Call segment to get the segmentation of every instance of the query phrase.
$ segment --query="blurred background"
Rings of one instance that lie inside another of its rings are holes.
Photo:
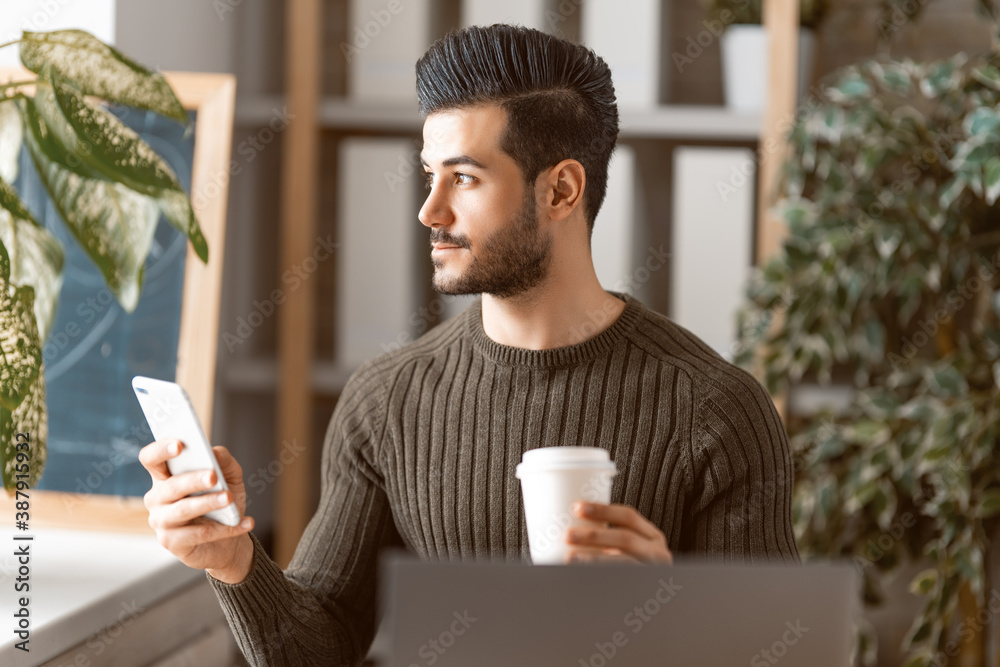
[[[787,149],[761,145],[762,130],[769,103],[765,43],[738,24],[755,20],[754,3],[687,0],[513,0],[327,0],[297,3],[274,0],[20,0],[0,18],[0,37],[15,39],[21,30],[87,29],[139,62],[158,70],[231,73],[237,77],[235,120],[229,169],[211,178],[229,187],[223,294],[218,341],[218,366],[212,441],[230,447],[244,468],[257,534],[280,562],[286,561],[319,496],[319,456],[327,422],[347,378],[363,361],[407,343],[468,305],[468,299],[442,298],[432,293],[426,231],[415,218],[424,194],[412,64],[434,39],[461,25],[514,21],[590,45],[612,65],[622,118],[620,148],[613,159],[608,198],[597,222],[593,245],[600,278],[607,289],[628,292],[697,333],[730,360],[747,351],[737,320],[754,267],[764,263],[759,172],[764,161],[779,162]],[[782,127],[785,135],[795,120],[823,118],[824,109],[809,96],[838,101],[824,89],[833,82],[849,97],[838,70],[874,59],[930,63],[990,51],[995,27],[974,0],[831,0],[800,3],[800,16],[809,33],[799,40],[797,107]],[[848,409],[856,384],[842,366],[827,378],[818,364],[800,369],[794,389],[781,388],[783,414],[791,425]],[[922,605],[907,592],[906,575],[887,588],[887,603],[868,612],[880,640],[879,664],[902,664],[900,647]],[[905,507],[896,497],[881,530],[894,537],[869,566],[902,541],[889,531]],[[848,556],[865,550],[827,544],[827,554]],[[796,160],[809,153],[800,137],[791,148]],[[3,49],[0,64],[17,64],[15,50]],[[880,537],[876,520],[873,534],[853,535],[862,542]],[[774,296],[758,302],[761,311],[774,310]],[[880,159],[861,151],[859,161]],[[749,75],[732,69],[748,63]]]
[[[219,333],[236,335],[240,343],[219,341],[219,395],[214,440],[234,449],[247,470],[266,469],[282,436],[276,429],[278,317],[267,317],[243,339],[236,330],[276,289],[287,289],[296,283],[281,277],[297,267],[282,264],[280,254],[283,131],[291,119],[286,98],[286,2],[243,0],[152,2],[120,0],[115,4],[115,44],[126,54],[156,69],[235,73],[238,82],[235,124],[230,188],[224,297]],[[424,229],[416,219],[424,183],[413,159],[419,148],[421,122],[416,112],[411,66],[383,90],[351,92],[353,72],[344,51],[383,5],[373,2],[356,18],[348,1],[323,2],[321,51],[316,54],[321,98],[317,121],[318,183],[315,236],[341,242],[343,231],[337,220],[354,212],[345,209],[349,183],[368,182],[357,205],[372,212],[366,222],[385,246],[370,250],[377,259],[390,245],[408,243],[402,282],[392,290],[404,307],[395,317],[401,328],[376,330],[369,350],[352,350],[338,359],[338,311],[344,296],[338,288],[339,266],[351,252],[336,253],[312,272],[299,268],[315,288],[312,392],[315,442],[309,443],[309,456],[318,456],[318,445],[343,382],[360,360],[412,339],[451,312],[449,303],[437,305],[429,287],[430,265]],[[696,41],[710,16],[699,2],[691,0],[667,3],[636,3],[656,11],[662,23],[653,40],[657,61],[646,62],[648,105],[680,112],[690,105],[707,120],[692,128],[671,127],[672,116],[663,115],[659,127],[628,130],[631,117],[654,124],[646,107],[622,104],[624,146],[633,150],[638,187],[633,201],[610,201],[601,218],[616,203],[633,218],[613,223],[623,234],[644,235],[648,245],[671,252],[675,174],[675,150],[687,146],[724,146],[754,150],[762,114],[725,108],[720,40]],[[991,31],[970,0],[930,1],[920,19],[890,32],[891,55],[928,60],[989,48]],[[839,67],[871,58],[883,48],[880,1],[833,2],[817,33],[810,85]],[[436,37],[462,24],[462,2],[404,2],[405,22],[428,29],[414,54],[418,55]],[[662,268],[625,282],[656,310],[671,314],[673,254]],[[579,40],[585,0],[569,0],[538,13],[538,27]],[[730,231],[743,245],[744,269],[751,267],[756,170],[750,167],[748,187],[732,180],[746,205],[748,229]],[[260,532],[266,536],[272,526],[275,485],[269,483],[254,505]],[[344,110],[344,102],[355,98],[382,112],[382,118]],[[645,263],[649,252],[638,243],[639,253],[619,278],[626,279]],[[396,221],[381,220],[389,196],[401,199]],[[714,284],[701,280],[686,286],[695,301]],[[391,22],[367,48],[394,41]],[[345,171],[357,171],[360,163],[369,170],[355,182]],[[671,56],[676,52],[693,61],[678,68]],[[715,236],[716,252],[726,252],[727,238]],[[704,192],[720,200],[714,178]],[[644,16],[628,15],[632,26],[645,25]],[[403,268],[379,261],[377,272]],[[378,284],[368,284],[373,302],[378,302]],[[605,286],[613,290],[619,281],[608,278]],[[365,286],[365,274],[353,284]],[[732,174],[723,167],[727,185]]]

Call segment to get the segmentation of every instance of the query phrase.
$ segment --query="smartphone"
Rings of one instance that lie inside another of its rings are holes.
[[[166,462],[171,475],[200,470],[214,469],[218,481],[212,488],[191,495],[200,495],[228,490],[222,471],[185,390],[176,383],[136,375],[132,381],[132,386],[155,440],[180,440],[184,446],[179,454]],[[208,512],[203,516],[229,526],[237,526],[241,517],[235,503],[231,502],[228,506]]]

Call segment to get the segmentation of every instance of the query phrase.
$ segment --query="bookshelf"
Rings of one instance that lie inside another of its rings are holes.
[[[662,105],[651,109],[620,109],[620,135],[621,139],[716,140],[754,142],[760,137],[762,118],[760,114],[735,113],[721,106],[701,105]],[[403,133],[419,135],[423,123],[414,105],[359,103],[328,95],[319,100],[318,128],[340,131]],[[248,95],[238,98],[236,120],[237,125],[244,127],[264,126],[274,117],[274,110],[282,108],[287,102],[287,97],[279,95]]]

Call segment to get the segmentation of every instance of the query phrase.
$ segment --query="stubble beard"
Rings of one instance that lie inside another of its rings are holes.
[[[542,236],[533,197],[528,195],[512,223],[497,230],[483,242],[477,256],[473,256],[471,264],[463,274],[448,280],[441,275],[444,264],[441,260],[432,260],[434,267],[433,287],[439,293],[448,295],[489,294],[494,297],[507,299],[521,295],[540,284],[546,277],[551,257],[551,238]]]

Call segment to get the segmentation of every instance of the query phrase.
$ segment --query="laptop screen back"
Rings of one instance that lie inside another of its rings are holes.
[[[624,667],[657,665],[686,666],[781,666],[840,667],[850,664],[853,619],[858,598],[857,572],[847,565],[794,567],[724,567],[713,565],[638,566],[630,565],[572,566],[539,566],[493,563],[429,563],[395,555],[384,560],[382,587],[390,636],[391,667],[512,666]]]

